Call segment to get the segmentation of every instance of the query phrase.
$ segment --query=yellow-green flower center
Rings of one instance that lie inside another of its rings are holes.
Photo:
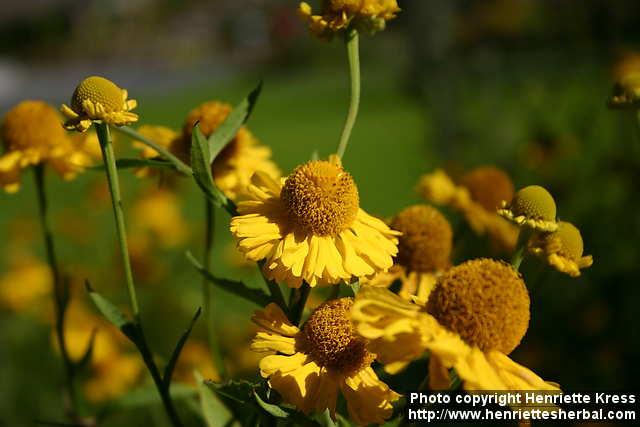
[[[489,259],[477,259],[466,262],[447,271],[438,281],[429,298],[426,308],[444,327],[460,335],[465,342],[484,351],[495,350],[508,354],[516,348],[528,329],[530,300],[527,289],[520,275],[506,263]]]
[[[6,150],[21,150],[30,148],[45,149],[50,149],[64,141],[66,137],[66,133],[62,127],[60,117],[55,109],[46,103],[41,101],[23,101],[6,113],[3,120],[1,130],[2,140]]]
[[[583,240],[580,231],[571,223],[561,221],[558,224],[558,228],[556,232],[549,234],[548,238],[558,238],[562,246],[562,254],[573,260],[578,260],[582,257],[584,248],[583,247]]]
[[[550,193],[545,188],[535,185],[531,185],[523,188],[516,193],[511,203],[511,210],[515,216],[523,216],[529,219],[536,219],[548,221],[556,221],[556,205],[554,200]]]
[[[72,95],[71,104],[71,108],[77,112],[84,112],[83,103],[88,100],[96,105],[99,104],[103,106],[107,112],[122,111],[124,107],[123,91],[111,81],[105,78],[97,76],[92,76],[83,80],[77,87]]]
[[[415,205],[401,211],[391,222],[391,228],[403,233],[399,240],[399,247],[398,262],[412,271],[429,272],[446,269],[450,264],[450,259],[453,233],[450,225],[446,218],[435,208],[425,205]]]
[[[500,206],[502,201],[508,201],[512,199],[514,195],[514,186],[511,180],[507,174],[498,168],[489,166],[475,168],[468,173],[461,179],[460,183],[468,189],[473,200],[489,211],[494,211]]]
[[[359,206],[359,199],[357,187],[351,175],[340,166],[332,162],[326,161],[310,161],[296,168],[286,180],[281,193],[281,197],[292,221],[308,233],[322,236],[331,235],[336,235],[351,225],[356,217]]]
[[[369,365],[376,357],[366,349],[367,341],[356,336],[353,329],[350,317],[350,311],[354,301],[350,298],[341,298],[328,301],[316,308],[303,327],[304,343],[304,351],[308,352],[319,365],[343,374],[349,374]]]

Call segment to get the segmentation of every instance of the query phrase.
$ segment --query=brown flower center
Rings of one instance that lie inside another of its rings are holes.
[[[439,280],[429,298],[426,309],[432,315],[446,328],[458,334],[470,345],[479,347],[482,351],[497,350],[507,355],[516,348],[528,329],[530,300],[527,289],[520,275],[506,263],[489,259],[475,259],[449,269]]]
[[[446,269],[450,264],[450,258],[452,247],[452,229],[446,218],[436,209],[427,205],[415,205],[401,211],[391,222],[391,228],[404,233],[399,239],[399,247],[398,262],[412,271],[429,272]]]
[[[309,161],[297,167],[286,180],[281,193],[281,197],[288,211],[290,218],[299,226],[308,233],[322,236],[331,235],[336,235],[351,225],[356,217],[359,206],[359,199],[357,187],[351,175],[340,166],[331,161]]]
[[[305,350],[310,354],[319,365],[344,374],[350,374],[370,364],[376,357],[366,349],[367,341],[356,336],[352,327],[350,316],[350,310],[354,301],[350,298],[341,298],[328,301],[317,308],[308,319],[303,328]]]

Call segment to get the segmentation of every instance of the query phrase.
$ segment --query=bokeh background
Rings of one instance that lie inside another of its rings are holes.
[[[404,10],[385,32],[361,40],[363,94],[360,115],[344,160],[359,185],[362,207],[385,218],[420,199],[414,188],[421,175],[443,166],[455,175],[478,165],[497,165],[510,173],[517,187],[538,183],[552,190],[561,216],[579,226],[594,263],[578,280],[542,268],[534,261],[525,261],[524,270],[532,295],[531,329],[512,357],[548,379],[560,382],[565,390],[637,390],[640,354],[638,322],[640,238],[640,139],[635,115],[606,109],[614,64],[640,48],[638,1],[572,0],[399,0]],[[0,113],[24,99],[43,99],[55,105],[67,102],[77,82],[92,73],[110,77],[139,101],[140,124],[159,124],[179,129],[189,109],[212,98],[237,103],[262,79],[265,86],[248,127],[273,150],[273,158],[286,173],[317,151],[323,157],[335,150],[348,103],[348,75],[343,43],[323,43],[310,37],[296,15],[297,1],[273,0],[49,0],[6,0],[0,10]],[[48,280],[32,176],[24,174],[22,191],[14,195],[0,194],[0,378],[0,426],[30,425],[36,419],[61,420],[62,367],[51,336]],[[202,253],[204,207],[201,195],[193,183],[183,178],[169,192],[152,179],[139,179],[129,170],[121,172],[135,270],[148,337],[160,359],[166,358],[200,301],[201,279],[184,257],[185,250]],[[126,293],[120,268],[107,189],[102,171],[88,171],[73,182],[62,182],[53,172],[46,175],[59,260],[72,282],[80,327],[76,334],[81,344],[96,325],[99,336],[110,328],[97,322],[80,284],[86,278],[106,296],[126,307]],[[214,305],[226,363],[233,375],[255,377],[257,359],[249,353],[251,305],[217,290]],[[260,287],[255,266],[243,265],[231,244],[226,213],[217,212],[214,273]],[[121,385],[116,380],[118,369],[104,365],[86,377],[98,403],[149,381],[146,375]],[[109,408],[99,403],[105,425],[164,424],[159,406]],[[446,210],[456,230],[456,261],[489,254],[487,242],[473,236],[462,218]],[[182,365],[184,382],[195,366],[214,379],[201,320]],[[127,139],[117,141],[118,156],[136,155]],[[118,343],[121,352],[133,354],[128,344]],[[133,366],[121,375],[132,378]]]

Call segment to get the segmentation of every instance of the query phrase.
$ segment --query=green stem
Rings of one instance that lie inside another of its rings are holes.
[[[184,174],[189,176],[193,175],[193,170],[186,164],[168,150],[149,139],[128,126],[114,127],[119,132],[141,142],[158,152],[160,156],[174,164],[179,171]]]
[[[285,313],[288,309],[285,300],[284,296],[280,287],[275,281],[269,279],[264,272],[263,268],[265,262],[264,260],[257,263],[257,264],[264,281],[268,288],[271,296],[272,301],[278,305]]]
[[[214,313],[212,307],[212,286],[205,277],[202,283],[204,313],[206,321],[209,348],[219,374],[223,380],[226,376],[226,371],[219,343],[217,337],[215,325],[216,325]],[[204,268],[208,271],[212,271],[212,252],[214,239],[215,225],[215,210],[210,200],[205,197],[205,243],[203,263]]]
[[[531,228],[524,226],[520,228],[516,248],[512,257],[511,262],[512,267],[517,271],[519,271],[520,266],[525,256],[528,243],[531,237],[532,233]]]
[[[135,288],[128,248],[125,224],[119,183],[113,146],[108,125],[104,123],[96,123],[96,131],[102,152],[109,187],[120,249],[124,270],[130,304],[135,318],[139,319],[139,308]]]
[[[289,308],[289,313],[290,321],[295,325],[299,325],[311,289],[308,283],[303,282],[300,288],[294,288],[292,292],[290,297]]]
[[[360,99],[360,73],[359,50],[359,37],[356,29],[351,29],[348,34],[346,43],[349,62],[350,80],[351,84],[350,93],[350,103],[348,112],[338,147],[337,152],[338,157],[342,158],[346,149],[354,125],[358,114]]]
[[[69,298],[69,293],[68,282],[63,281],[59,268],[55,251],[53,236],[48,220],[48,207],[44,177],[44,169],[42,165],[35,165],[34,171],[40,220],[45,246],[47,260],[52,274],[55,320],[55,332],[58,345],[63,361],[65,373],[65,384],[68,401],[68,414],[69,418],[75,421],[79,421],[78,406],[78,398],[75,387],[75,366],[69,354],[64,333],[65,316]]]

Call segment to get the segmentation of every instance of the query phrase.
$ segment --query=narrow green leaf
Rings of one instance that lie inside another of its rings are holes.
[[[217,383],[205,380],[205,384],[216,393],[221,396],[242,404],[253,401],[253,391],[258,385],[245,380],[230,380],[224,383]]]
[[[271,298],[264,291],[247,287],[244,283],[227,279],[219,278],[213,275],[206,269],[202,265],[190,252],[186,252],[186,256],[193,266],[199,271],[201,275],[214,285],[228,292],[254,303],[259,306],[263,307],[267,305],[271,302]]]
[[[216,157],[228,143],[234,139],[240,128],[248,119],[256,103],[262,89],[262,80],[250,93],[246,98],[231,111],[227,117],[210,136],[208,140],[209,156],[209,164],[212,164]]]
[[[194,326],[201,313],[201,308],[198,308],[188,327],[182,335],[178,341],[174,350],[166,366],[164,371],[163,380],[165,387],[169,388],[170,386],[173,373],[180,354],[184,345],[186,342]]]
[[[290,413],[286,411],[277,405],[268,403],[261,399],[259,395],[254,391],[253,395],[254,395],[256,401],[260,407],[273,416],[277,418],[289,418]]]
[[[323,426],[324,427],[337,427],[336,423],[335,423],[331,417],[331,414],[328,408],[322,413],[321,418],[321,422]]]
[[[174,165],[170,162],[164,160],[154,159],[130,158],[122,158],[116,160],[116,167],[119,169],[125,169],[147,167],[158,168],[175,169]],[[104,165],[103,164],[99,165],[89,167],[90,170],[104,170]]]
[[[210,157],[210,153],[207,141],[201,131],[198,123],[196,123],[192,132],[191,157],[191,165],[193,172],[194,179],[205,195],[209,199],[217,206],[225,206],[227,203],[227,199],[221,191],[216,187],[212,177],[211,167],[208,161]]]
[[[198,391],[200,399],[200,403],[203,416],[205,422],[208,427],[218,427],[231,422],[234,418],[232,413],[219,399],[216,395],[204,382],[202,377],[198,372],[194,372],[198,386]]]
[[[103,316],[119,329],[135,344],[138,345],[138,332],[135,323],[128,319],[120,309],[104,297],[93,290],[89,282],[90,281],[85,281],[85,287],[91,298],[94,303]]]

